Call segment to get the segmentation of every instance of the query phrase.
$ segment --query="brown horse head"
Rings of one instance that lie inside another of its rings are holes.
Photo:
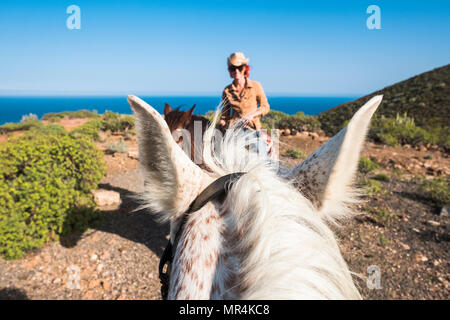
[[[180,107],[173,109],[170,105],[166,103],[164,109],[164,118],[169,128],[169,129],[178,145],[182,146],[184,134],[178,135],[173,132],[181,129],[185,131],[184,133],[188,135],[189,139],[187,143],[189,146],[191,160],[194,160],[196,152],[198,154],[197,158],[201,160],[201,155],[203,147],[202,144],[202,138],[204,133],[210,124],[210,121],[202,116],[192,114],[196,105],[195,104],[187,111],[180,111]],[[197,121],[201,126],[201,135],[200,140],[195,140],[195,124]],[[201,161],[198,165],[204,163]]]
[[[180,107],[173,109],[169,104],[165,103],[164,112],[164,117],[168,125],[170,131],[172,132],[178,129],[187,129],[191,122],[194,109],[196,105],[194,104],[192,108],[185,112],[184,111],[180,111]]]

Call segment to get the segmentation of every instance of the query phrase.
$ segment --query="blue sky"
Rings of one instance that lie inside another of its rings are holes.
[[[140,94],[219,94],[231,80],[226,69],[226,56],[235,51],[242,51],[250,58],[251,78],[260,81],[269,95],[363,95],[418,74],[450,63],[450,1],[261,1],[77,1],[17,1],[1,0],[0,8],[0,95],[71,94],[91,94],[120,95],[129,93]],[[81,8],[81,30],[69,30],[66,26],[66,8],[74,3]],[[369,30],[366,26],[367,6],[377,4],[381,10],[381,30]]]

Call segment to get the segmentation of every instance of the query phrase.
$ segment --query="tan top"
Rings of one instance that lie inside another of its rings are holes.
[[[233,122],[250,112],[255,111],[259,105],[263,115],[267,114],[270,109],[268,102],[263,89],[260,83],[247,78],[245,87],[242,91],[240,96],[238,96],[237,89],[233,83],[227,86],[224,90],[222,96],[223,106],[221,119],[223,119],[227,122],[226,128],[229,128]],[[261,128],[261,123],[259,117],[255,117],[249,124],[247,127],[258,130]]]

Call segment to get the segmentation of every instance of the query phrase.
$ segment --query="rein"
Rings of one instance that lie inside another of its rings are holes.
[[[232,185],[245,173],[243,172],[238,172],[223,176],[215,180],[198,195],[190,205],[187,211],[183,214],[181,223],[177,231],[173,243],[170,238],[160,260],[159,267],[159,275],[161,286],[161,294],[163,299],[166,300],[168,295],[170,280],[170,271],[177,245],[183,229],[189,216],[193,213],[199,210],[210,201],[215,200],[223,201]],[[164,271],[164,266],[167,265],[166,273]]]

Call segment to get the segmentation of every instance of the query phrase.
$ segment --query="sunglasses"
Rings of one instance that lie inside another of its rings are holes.
[[[242,71],[244,67],[244,65],[243,65],[236,67],[237,66],[232,66],[228,67],[228,69],[230,72],[235,71],[238,69],[240,71]]]

